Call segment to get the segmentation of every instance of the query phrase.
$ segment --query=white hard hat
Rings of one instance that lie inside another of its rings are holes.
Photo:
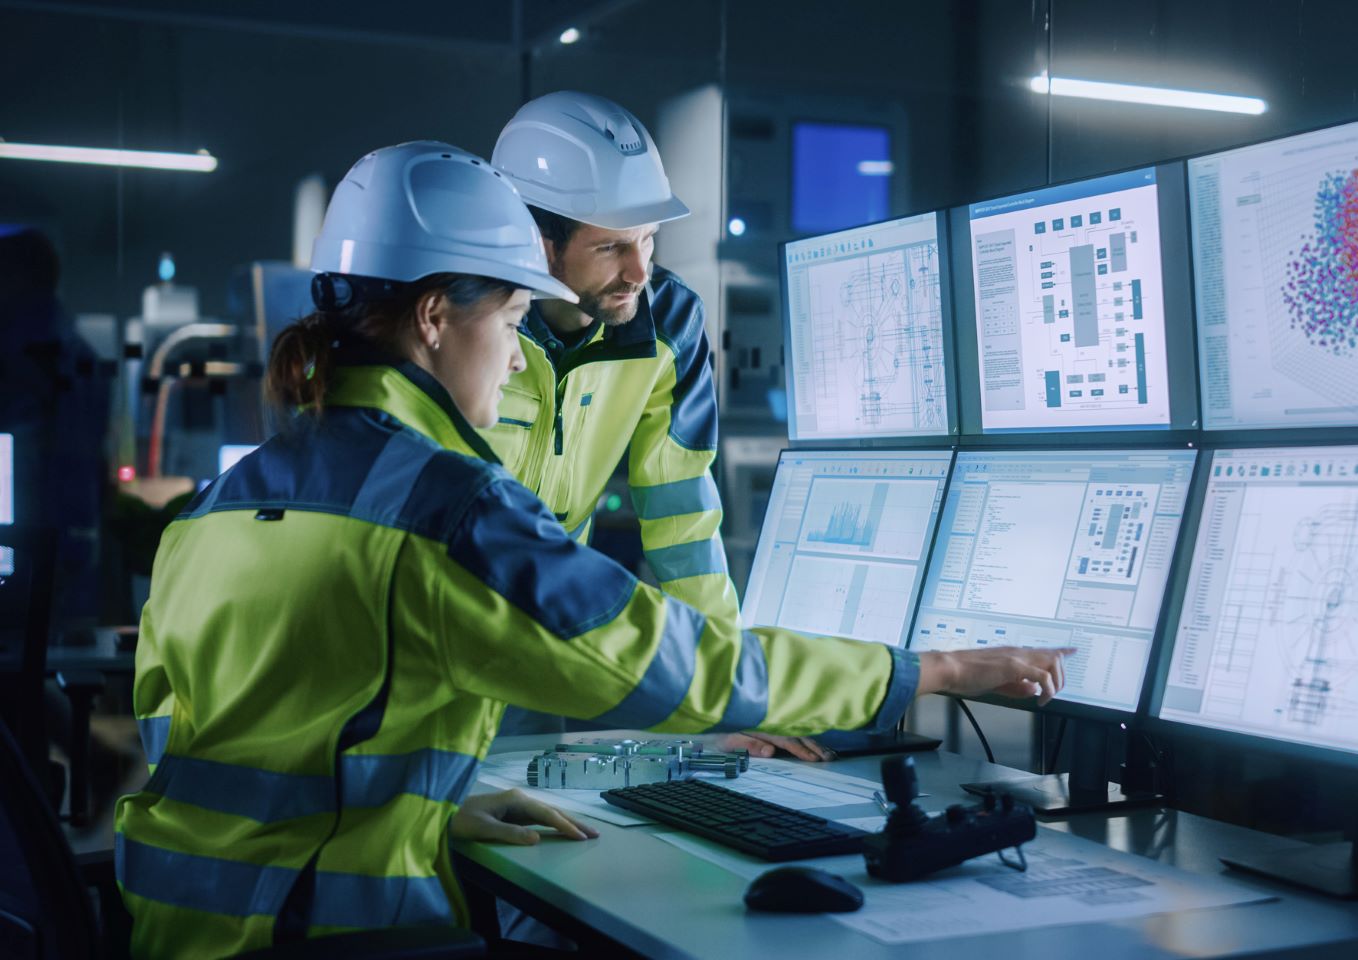
[[[658,152],[647,130],[630,112],[603,97],[561,90],[538,98],[522,106],[500,133],[491,162],[511,177],[527,203],[575,220],[610,229],[624,229],[686,217],[690,211],[672,192]]]
[[[575,293],[551,276],[538,227],[511,182],[485,161],[465,151],[437,141],[417,141],[379,149],[358,160],[336,188],[312,251],[311,269],[317,272],[408,282],[439,273],[474,275],[503,280],[549,298],[578,302]]]

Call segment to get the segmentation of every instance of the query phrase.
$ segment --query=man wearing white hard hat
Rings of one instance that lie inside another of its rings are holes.
[[[673,193],[652,137],[637,118],[617,103],[587,94],[559,90],[526,103],[502,129],[491,162],[513,180],[542,230],[552,273],[578,295],[579,303],[550,299],[535,303],[520,330],[527,367],[507,384],[498,424],[486,437],[506,465],[550,506],[571,536],[586,543],[595,506],[621,457],[628,456],[628,478],[646,559],[664,591],[714,617],[738,620],[739,609],[720,536],[721,504],[710,470],[717,449],[717,410],[702,301],[680,278],[651,262],[659,224],[687,216],[690,210]],[[831,754],[810,740],[762,737],[727,742],[769,756],[775,743],[804,759],[827,759]],[[542,732],[551,722],[517,715],[507,718],[505,732]]]

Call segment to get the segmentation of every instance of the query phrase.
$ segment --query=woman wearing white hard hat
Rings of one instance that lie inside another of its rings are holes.
[[[142,792],[119,801],[116,844],[118,878],[132,914],[134,955],[215,957],[289,940],[384,928],[465,926],[468,915],[451,866],[452,836],[534,844],[539,822],[581,841],[594,831],[515,792],[466,798],[507,703],[628,727],[677,732],[754,728],[798,734],[834,727],[891,727],[917,692],[1051,694],[1060,684],[1059,654],[1045,650],[913,655],[875,644],[808,638],[777,630],[741,631],[640,584],[624,569],[571,540],[543,504],[505,472],[472,427],[494,421],[500,385],[523,364],[516,329],[532,292],[571,298],[548,274],[539,234],[511,184],[482,160],[442,143],[419,142],[379,150],[358,162],[335,192],[313,258],[317,312],[280,334],[270,358],[269,390],[293,415],[288,427],[205,489],[163,535],[141,628],[133,702],[153,773]]]

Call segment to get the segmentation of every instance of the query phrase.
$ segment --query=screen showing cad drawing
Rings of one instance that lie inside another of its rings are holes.
[[[749,626],[775,626],[821,636],[840,636],[901,646],[905,643],[924,564],[948,475],[950,451],[799,451],[782,452],[742,607],[742,621]]]
[[[945,434],[949,431],[943,339],[943,313],[937,214],[931,213],[788,243],[785,258],[789,320],[787,358],[790,391],[789,432],[790,439],[842,439]]]
[[[959,454],[923,592],[911,644],[914,650],[952,650],[1001,645],[1076,647],[1079,651],[1065,661],[1066,686],[1059,699],[1130,712],[1138,703],[1190,483],[1196,452],[1187,451],[1056,451]]]
[[[1219,450],[1215,454],[1159,713],[1160,717],[1230,731],[1358,752],[1358,446]]]
[[[1204,428],[1211,429],[1358,424],[1358,210],[1358,123],[1192,160],[1188,164]]]
[[[1146,169],[975,204],[969,210],[983,431],[1168,427],[1170,414],[1156,170]]]

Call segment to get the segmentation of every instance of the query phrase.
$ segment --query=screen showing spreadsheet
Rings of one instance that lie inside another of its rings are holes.
[[[953,456],[949,451],[840,451],[796,450],[781,453],[742,608],[742,621],[749,626],[775,626],[820,636],[839,636],[904,646]]]
[[[1283,741],[1358,752],[1358,446],[1221,449],[1213,454],[1194,550],[1158,707],[1160,718]]]
[[[1079,652],[1066,659],[1063,700],[1124,711],[1137,709],[1190,485],[1196,453],[1192,450],[1084,451],[962,452],[957,458],[912,637],[912,650],[959,650],[1002,645],[1073,647]]]
[[[971,299],[968,312],[974,314],[976,362],[979,367],[980,415],[982,432],[1168,428],[1171,424],[1165,287],[1162,269],[1160,200],[1157,168],[1148,168],[971,204],[966,210],[970,233]]]
[[[938,214],[928,213],[786,243],[784,250],[786,362],[790,400],[788,413],[789,437],[794,440],[946,435],[949,431],[948,387],[944,352],[945,282],[942,278]]]
[[[1349,124],[1189,160],[1188,169],[1203,419],[1205,429],[1358,425],[1358,188],[1358,122]]]

